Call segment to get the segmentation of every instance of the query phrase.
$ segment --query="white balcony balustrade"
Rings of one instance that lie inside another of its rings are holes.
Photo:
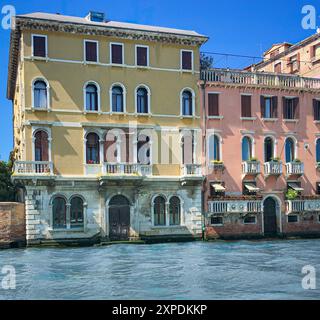
[[[128,176],[148,176],[152,175],[152,166],[150,165],[134,164],[115,164],[105,163],[104,167],[103,168],[103,174],[109,175]]]
[[[286,213],[289,214],[295,213],[312,212],[320,212],[320,199],[318,200],[290,200],[286,201]]]
[[[15,161],[14,164],[14,175],[53,175],[53,163],[51,162],[30,161],[29,161]]]
[[[181,167],[181,175],[186,177],[187,176],[202,176],[202,169],[201,165],[195,164],[186,164]]]
[[[218,201],[209,201],[208,204],[208,210],[210,214],[214,214],[235,213],[258,213],[262,212],[262,201],[254,200],[246,200],[248,201],[241,200],[237,201],[233,200],[227,201],[220,201],[216,200]]]
[[[287,176],[294,175],[303,175],[304,173],[304,163],[298,162],[291,162],[286,164],[286,172]]]
[[[245,175],[257,175],[261,173],[261,165],[259,161],[246,161],[242,163],[242,173]]]
[[[266,176],[275,176],[282,175],[282,162],[278,162],[272,161],[264,164],[264,172]]]
[[[220,69],[211,69],[209,70],[201,70],[201,80],[209,82],[217,82],[234,84],[245,85],[251,85],[271,87],[293,88],[310,89],[320,90],[320,79],[302,77],[294,75],[281,75],[269,73],[255,72],[250,72],[234,70]]]

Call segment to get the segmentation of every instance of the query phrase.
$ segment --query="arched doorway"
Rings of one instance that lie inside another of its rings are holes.
[[[278,233],[277,222],[277,202],[274,198],[270,197],[268,197],[264,202],[264,233],[266,236],[270,236],[275,235]]]
[[[127,198],[123,196],[119,195],[112,198],[109,203],[109,237],[111,241],[128,241],[130,233],[130,204]]]

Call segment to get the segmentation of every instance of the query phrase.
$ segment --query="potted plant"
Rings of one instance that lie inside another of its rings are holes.
[[[251,157],[249,161],[252,162],[258,162],[258,158],[254,157]]]
[[[286,194],[287,201],[288,200],[296,200],[299,194],[296,190],[290,189],[289,189]]]

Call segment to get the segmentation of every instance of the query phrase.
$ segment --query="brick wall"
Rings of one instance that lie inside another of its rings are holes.
[[[299,218],[298,222],[294,223],[289,223],[286,216],[283,217],[283,234],[288,235],[306,236],[311,235],[320,236],[320,225],[319,218],[317,214],[299,214],[298,217]]]
[[[25,243],[26,228],[25,225],[25,209],[24,204],[18,203],[0,203],[0,247],[8,247],[17,245],[21,245]]]
[[[208,223],[206,229],[206,235],[207,239],[231,239],[252,238],[259,238],[263,236],[262,229],[262,214],[256,216],[256,224],[244,224],[242,219],[240,215],[234,214],[224,218],[224,222],[222,226],[213,226]]]

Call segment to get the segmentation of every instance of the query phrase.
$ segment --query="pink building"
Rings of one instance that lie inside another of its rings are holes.
[[[300,235],[309,236],[320,235],[320,80],[305,78],[298,76],[270,74],[217,69],[202,71],[199,85],[202,91],[203,129],[206,134],[203,160],[206,178],[204,190],[207,232],[207,238],[224,238],[257,237],[278,235],[291,236]]]

